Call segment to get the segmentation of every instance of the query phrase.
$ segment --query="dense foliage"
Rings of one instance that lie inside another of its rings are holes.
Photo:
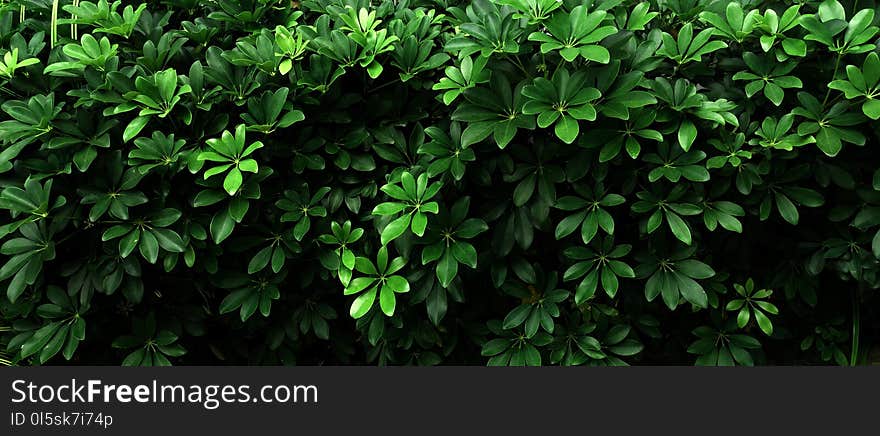
[[[880,328],[877,289],[880,285],[880,156],[877,152],[880,85],[876,5],[865,1],[403,0],[177,0],[149,1],[12,0],[0,4],[0,266],[0,323],[7,356],[12,363],[166,364],[378,364],[603,365],[663,363],[716,365],[866,363]]]

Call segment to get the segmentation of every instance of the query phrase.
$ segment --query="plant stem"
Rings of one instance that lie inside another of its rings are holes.
[[[555,68],[553,73],[550,77],[551,81],[556,74],[562,66],[562,64],[565,62],[561,61],[558,64],[557,62],[556,68]]]
[[[855,0],[852,5],[850,15],[854,15],[859,3],[859,0]]]
[[[50,44],[50,48],[54,48],[58,38],[57,31],[58,10],[59,0],[53,0],[51,12],[51,24],[50,22],[51,29]]]
[[[842,59],[842,54],[838,53],[835,64],[834,71],[831,78],[832,82],[835,78],[839,68],[841,59]],[[824,108],[830,96],[831,88],[829,87],[826,92],[825,96],[822,103],[824,110]]]
[[[75,236],[76,236],[76,233],[72,233],[68,235],[53,243],[57,246],[65,242]]]
[[[397,83],[401,81],[398,77],[397,79],[395,79],[380,85],[376,87],[366,91],[367,94],[372,93],[379,90]]]
[[[860,280],[858,290],[852,295],[852,340],[851,347],[850,366],[855,366],[858,364],[859,346],[860,324],[860,302],[862,283]]]
[[[75,41],[79,40],[78,35],[78,27],[76,23],[71,23],[71,38]],[[79,6],[79,0],[73,0],[72,4],[74,8]],[[75,20],[79,17],[77,15],[72,13],[71,16],[71,20]]]
[[[505,57],[510,60],[516,66],[527,76],[525,77],[531,78],[532,76],[531,75],[524,66],[517,56],[512,56],[505,54]]]

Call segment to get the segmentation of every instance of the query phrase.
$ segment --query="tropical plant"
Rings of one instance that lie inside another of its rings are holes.
[[[783,1],[336,0],[162,1],[158,2],[7,0],[0,4],[0,285],[0,364],[384,364],[595,365],[658,364],[740,365],[868,363],[880,335],[877,307],[880,284],[880,63],[876,6],[855,0]]]

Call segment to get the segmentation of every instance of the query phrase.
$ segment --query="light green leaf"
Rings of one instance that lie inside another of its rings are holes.
[[[223,186],[226,191],[230,195],[235,195],[235,194],[241,186],[243,179],[241,171],[236,167],[232,167],[227,174],[223,182]]]
[[[147,124],[151,118],[148,116],[140,116],[135,118],[128,124],[123,133],[123,142],[127,142],[139,134]]]
[[[376,297],[377,291],[377,287],[373,287],[368,291],[358,296],[351,305],[350,310],[350,316],[353,318],[358,319],[364,316],[370,309],[372,307]]]
[[[577,138],[579,131],[578,121],[570,116],[563,116],[556,122],[554,131],[558,138],[567,144],[571,144]]]
[[[385,245],[401,236],[410,225],[411,219],[411,214],[406,214],[397,218],[389,223],[383,230],[381,234],[381,243]]]

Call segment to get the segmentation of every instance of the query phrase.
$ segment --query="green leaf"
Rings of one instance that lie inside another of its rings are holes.
[[[880,258],[880,230],[878,230],[873,237],[871,247],[872,247],[872,251],[875,257]]]
[[[44,363],[60,351],[67,337],[70,326],[68,325],[63,325],[55,332],[40,353],[39,358],[40,363]]]
[[[757,323],[760,329],[768,336],[772,335],[773,331],[773,326],[771,322],[768,317],[758,310],[754,310],[754,315]]]
[[[243,179],[241,171],[236,167],[232,167],[227,174],[223,182],[223,186],[226,191],[229,195],[235,195],[235,194],[241,186]]]
[[[254,173],[258,173],[258,169],[259,170],[257,161],[253,159],[246,159],[239,162],[238,167],[239,170],[242,171]]]
[[[517,327],[523,324],[526,320],[528,316],[532,313],[532,309],[530,305],[523,304],[518,306],[508,313],[503,322],[503,329],[512,329]]]
[[[536,176],[533,174],[528,176],[520,182],[514,190],[513,201],[516,206],[522,206],[529,200],[534,192],[536,181]]]
[[[689,227],[679,215],[673,212],[665,211],[665,217],[670,229],[675,237],[682,242],[688,245],[691,245],[691,233]]]
[[[598,232],[599,225],[598,216],[597,212],[592,212],[587,215],[582,224],[581,228],[581,232],[582,240],[584,244],[588,244],[595,236]]]
[[[598,269],[594,269],[591,273],[589,273],[576,289],[575,296],[575,303],[579,305],[590,298],[595,294],[599,281],[599,273]]]
[[[102,235],[102,241],[106,241],[114,239],[126,234],[132,231],[132,227],[125,225],[116,225],[106,230]]]
[[[210,224],[210,230],[215,244],[219,244],[229,236],[234,228],[235,222],[229,214],[228,210],[224,210],[214,215]]]
[[[481,355],[486,356],[492,356],[497,355],[503,352],[508,349],[509,345],[509,341],[505,339],[494,339],[489,341],[484,344],[481,351]]]
[[[370,309],[372,307],[376,297],[377,291],[377,287],[373,287],[368,291],[358,296],[352,303],[350,309],[350,316],[353,318],[358,319],[364,316]]]
[[[644,346],[636,340],[631,339],[627,339],[615,345],[609,347],[608,350],[613,353],[620,356],[633,356],[639,353],[643,350]]]
[[[587,212],[582,212],[577,214],[568,216],[560,221],[556,227],[555,234],[556,240],[561,239],[573,233],[583,222]]]
[[[463,242],[456,242],[451,245],[452,252],[456,260],[460,263],[467,265],[472,268],[476,268],[477,264],[477,253],[475,248],[470,244]]]
[[[405,293],[409,292],[410,288],[409,282],[405,278],[401,276],[395,275],[396,276],[391,276],[386,279],[386,286],[390,289],[395,293]]]
[[[818,13],[823,23],[831,20],[844,20],[846,15],[844,7],[836,0],[825,0],[818,6]]]
[[[797,225],[799,218],[798,210],[788,197],[783,194],[777,193],[774,195],[777,208],[781,216],[788,222],[793,225]]]
[[[294,237],[297,241],[301,241],[310,228],[311,222],[309,218],[304,215],[297,223],[294,227],[293,233]]]
[[[272,251],[272,246],[267,246],[262,249],[252,258],[251,259],[248,265],[248,273],[253,274],[261,270],[267,266],[269,262]]]
[[[748,323],[750,319],[751,313],[748,307],[742,307],[739,311],[737,317],[737,326],[740,328],[744,328]]]
[[[570,116],[563,116],[556,122],[554,130],[555,133],[558,138],[567,144],[571,144],[577,137],[579,133],[579,128],[578,121],[574,118]]]
[[[393,316],[395,310],[396,304],[396,299],[393,290],[387,285],[383,285],[381,288],[379,297],[380,301],[380,307],[383,312],[386,316]]]
[[[715,271],[708,265],[699,261],[691,259],[688,259],[680,261],[674,263],[675,269],[685,275],[694,279],[705,279],[715,276]]]
[[[792,56],[804,57],[807,53],[806,44],[803,40],[791,38],[785,38],[782,42],[782,46],[785,52]]]
[[[181,237],[177,233],[172,230],[160,228],[155,228],[150,231],[156,239],[161,248],[167,251],[177,253],[183,253],[186,247]]]
[[[120,256],[124,258],[131,254],[137,246],[140,241],[142,230],[133,230],[120,240],[119,245],[119,252]]]
[[[601,281],[603,289],[605,290],[609,297],[614,297],[617,292],[619,283],[617,277],[610,268],[601,268]]]
[[[138,245],[139,250],[142,255],[149,263],[153,264],[157,261],[159,248],[157,239],[151,231],[145,231],[141,233],[140,241]]]
[[[379,77],[383,70],[383,66],[378,61],[374,61],[367,66],[367,71],[370,78],[375,79]]]
[[[825,127],[821,127],[816,135],[816,145],[827,155],[832,157],[837,155],[842,148],[842,144],[841,139],[837,133],[831,128]]]
[[[382,245],[385,245],[401,236],[406,230],[410,226],[411,216],[410,214],[406,214],[390,222],[383,230],[381,234],[381,241]]]
[[[683,150],[688,151],[692,145],[695,140],[697,135],[697,131],[696,127],[692,121],[686,119],[681,122],[678,132],[678,140],[680,145]]]
[[[444,288],[448,288],[458,271],[458,263],[451,251],[452,250],[446,250],[437,265],[436,270],[437,276],[441,284]]]
[[[373,210],[372,214],[381,216],[397,214],[407,208],[406,203],[389,202],[378,204]]]
[[[411,228],[414,234],[418,236],[423,236],[427,226],[427,216],[421,212],[417,212],[412,215]]]
[[[862,106],[862,110],[864,114],[873,120],[880,119],[880,100],[874,99],[873,98],[865,101]]]
[[[147,116],[140,116],[135,118],[128,124],[123,133],[123,142],[127,142],[138,135],[148,123],[151,117]]]
[[[374,284],[378,279],[374,277],[359,277],[354,279],[353,279],[345,289],[344,291],[344,295],[351,295],[360,292],[370,286]]]
[[[677,284],[679,291],[684,299],[700,308],[708,308],[708,297],[704,289],[697,282],[683,274],[673,274]]]

